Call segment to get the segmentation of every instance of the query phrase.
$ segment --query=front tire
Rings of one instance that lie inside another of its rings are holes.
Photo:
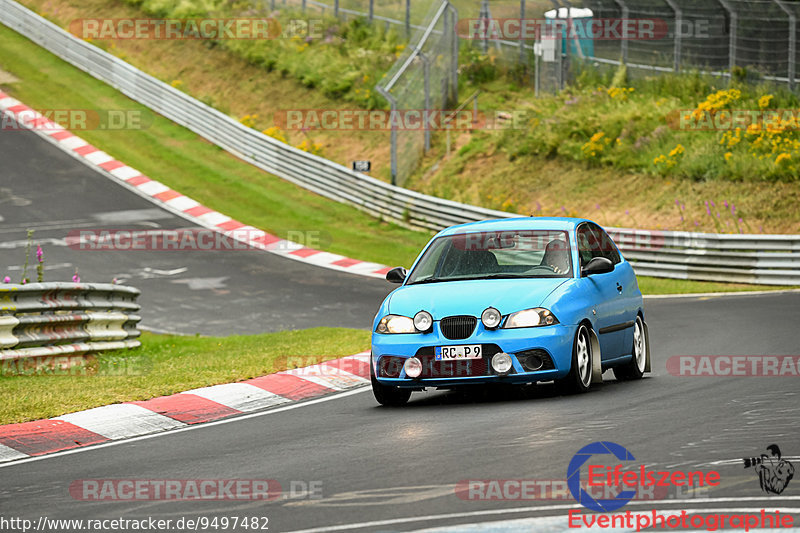
[[[626,380],[634,380],[642,378],[646,366],[647,352],[646,338],[642,319],[638,314],[634,326],[634,334],[632,354],[631,360],[623,365],[612,368],[616,379],[621,381]]]
[[[397,387],[380,384],[374,376],[371,376],[372,389],[375,398],[381,405],[389,407],[397,407],[405,405],[408,401],[412,391],[408,389],[402,389]]]
[[[573,346],[571,365],[570,370],[566,377],[557,381],[558,388],[565,393],[570,394],[582,393],[588,391],[591,385],[593,365],[592,366],[593,356],[591,338],[588,327],[582,323],[577,330]]]

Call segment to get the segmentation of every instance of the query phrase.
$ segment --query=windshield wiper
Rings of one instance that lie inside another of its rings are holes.
[[[406,285],[409,285],[431,283],[443,281],[448,281],[448,280],[440,278],[434,277],[429,277],[431,278],[427,278],[420,280],[411,282]]]
[[[422,280],[411,282],[409,285],[430,283],[437,282],[462,281],[471,280],[498,279],[526,278],[531,276],[524,276],[509,274],[489,274],[485,275],[450,277],[445,278],[435,277],[426,278]]]

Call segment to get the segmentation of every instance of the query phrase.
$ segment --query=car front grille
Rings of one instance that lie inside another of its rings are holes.
[[[440,324],[440,329],[444,337],[453,340],[465,339],[471,336],[477,324],[477,318],[470,316],[452,316],[441,319]]]

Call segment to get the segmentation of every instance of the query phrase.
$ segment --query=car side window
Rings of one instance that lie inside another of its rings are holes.
[[[592,229],[594,233],[598,235],[599,250],[602,256],[607,258],[615,265],[621,262],[621,257],[615,244],[608,234],[600,227],[592,223]]]
[[[598,250],[597,236],[592,232],[588,224],[583,224],[578,227],[577,233],[578,249],[581,267],[582,269],[594,257],[598,256],[597,252]]]

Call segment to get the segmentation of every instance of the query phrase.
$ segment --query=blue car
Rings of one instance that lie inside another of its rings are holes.
[[[453,226],[438,233],[426,246],[408,273],[400,266],[387,272],[386,280],[402,284],[383,301],[372,326],[371,379],[375,398],[381,405],[394,406],[406,404],[412,392],[431,387],[447,389],[470,385],[513,384],[521,385],[552,380],[566,393],[583,392],[602,380],[602,372],[612,368],[616,379],[637,379],[650,370],[648,331],[644,320],[643,301],[632,266],[624,259],[608,234],[597,224],[586,219],[529,217],[486,221]]]

